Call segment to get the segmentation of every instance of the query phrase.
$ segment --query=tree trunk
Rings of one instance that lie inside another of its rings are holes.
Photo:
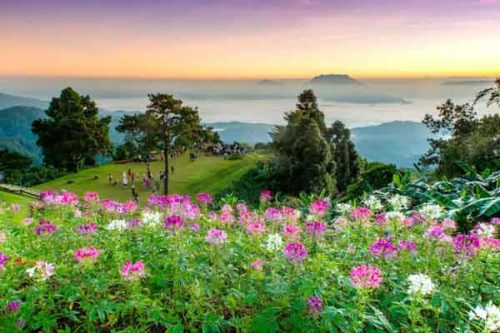
[[[165,161],[164,168],[165,166],[164,173],[164,194],[167,195],[169,191],[168,192],[169,180],[169,162],[168,160],[169,152],[167,148],[168,146],[166,143],[164,146],[164,152],[165,156],[164,163]]]

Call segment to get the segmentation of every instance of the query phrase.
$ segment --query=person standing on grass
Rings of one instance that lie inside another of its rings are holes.
[[[109,173],[108,176],[108,184],[111,185],[113,184],[113,178],[111,173]]]
[[[131,187],[132,197],[135,202],[138,203],[138,194],[135,188],[135,185],[132,184]]]
[[[136,177],[136,173],[133,171],[132,170],[130,176],[131,184],[135,184]]]
[[[122,175],[122,184],[124,188],[127,188],[128,184],[128,180],[127,173],[124,171]]]

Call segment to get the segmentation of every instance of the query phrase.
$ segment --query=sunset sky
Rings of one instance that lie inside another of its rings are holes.
[[[193,78],[306,78],[322,73],[345,73],[358,77],[484,76],[500,75],[500,0],[222,0],[0,0],[0,75],[23,75]]]

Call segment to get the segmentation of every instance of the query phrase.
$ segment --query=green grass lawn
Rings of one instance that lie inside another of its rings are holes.
[[[0,207],[3,209],[8,209],[7,217],[12,220],[19,222],[22,218],[27,216],[29,209],[29,203],[36,199],[4,191],[0,191]],[[21,210],[18,212],[10,212],[9,207],[13,204],[21,204]]]
[[[263,159],[264,155],[256,153],[244,156],[241,160],[226,160],[221,157],[209,155],[201,155],[194,161],[189,161],[188,153],[173,160],[174,170],[169,183],[170,193],[177,193],[193,195],[203,191],[215,194],[225,189],[255,165],[257,161]],[[109,198],[123,201],[132,198],[130,186],[125,190],[121,184],[122,173],[130,168],[139,176],[135,186],[138,191],[140,203],[145,203],[151,192],[142,186],[142,177],[146,170],[146,165],[142,163],[129,163],[127,164],[108,164],[83,170],[76,174],[71,174],[49,182],[35,186],[36,189],[50,189],[71,191],[81,195],[88,191],[95,191],[100,193],[101,198]],[[163,161],[152,162],[151,167],[155,180],[159,183],[159,174],[163,167]],[[110,172],[118,184],[113,186],[108,184],[108,176]],[[93,178],[98,175],[98,179]]]

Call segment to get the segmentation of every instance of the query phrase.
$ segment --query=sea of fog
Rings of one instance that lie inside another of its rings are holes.
[[[282,123],[284,112],[294,109],[296,97],[303,89],[313,88],[318,96],[320,108],[325,114],[327,121],[340,120],[344,122],[350,127],[356,127],[398,120],[420,121],[426,113],[436,113],[436,106],[450,98],[457,103],[471,102],[479,90],[492,86],[493,79],[361,79],[359,84],[349,85],[333,84],[321,85],[313,85],[306,80],[279,80],[275,81],[241,80],[205,81],[146,79],[113,79],[21,77],[0,77],[0,92],[45,100],[57,95],[63,87],[71,86],[83,94],[90,94],[97,102],[100,108],[110,110],[144,110],[147,104],[147,94],[159,92],[169,93],[183,100],[186,104],[197,107],[204,122],[238,121],[257,123]],[[495,110],[479,106],[477,110],[479,114],[484,114]]]

